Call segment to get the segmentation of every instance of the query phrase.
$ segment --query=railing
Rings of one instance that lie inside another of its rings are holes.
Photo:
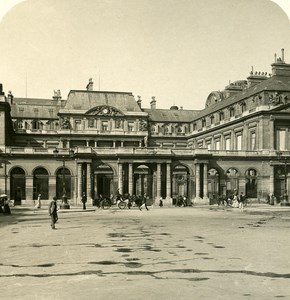
[[[277,150],[262,150],[258,151],[232,150],[209,150],[206,148],[198,148],[194,149],[188,148],[166,148],[150,147],[146,148],[138,147],[115,147],[117,148],[109,147],[87,147],[83,146],[74,148],[76,154],[90,154],[94,153],[97,155],[116,155],[116,156],[124,154],[127,155],[138,156],[143,155],[147,156],[151,155],[181,156],[179,157],[185,156],[208,155],[212,156],[221,157],[228,156],[235,157],[233,156],[252,157],[277,157]],[[54,148],[28,147],[5,147],[0,149],[0,153],[18,154],[16,155],[23,154],[52,155]],[[59,148],[60,154],[66,154],[68,150],[67,148]],[[290,156],[290,150],[280,151],[285,156]]]

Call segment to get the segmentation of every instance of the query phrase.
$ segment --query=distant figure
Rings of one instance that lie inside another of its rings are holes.
[[[270,195],[269,204],[272,205],[273,205],[277,203],[277,200],[273,193]]]
[[[37,209],[41,208],[41,194],[38,194],[37,201],[35,208],[39,208]]]
[[[49,214],[51,218],[51,228],[54,229],[55,229],[55,223],[56,223],[58,219],[57,208],[57,198],[54,196],[52,201],[50,202],[49,207]]]
[[[149,210],[147,206],[147,202],[148,198],[146,192],[143,197],[142,197],[140,202],[141,206],[140,204],[139,208],[141,211],[143,206],[144,206],[148,212],[148,210]]]
[[[244,196],[242,191],[239,197],[238,196],[239,208],[242,209],[244,208],[245,196]]]
[[[159,207],[163,207],[163,198],[161,196],[159,202]]]
[[[86,210],[86,205],[87,199],[86,194],[87,193],[83,192],[82,199],[81,200],[83,204],[83,210]]]
[[[11,209],[10,211],[8,196],[6,194],[2,194],[0,197],[3,205],[3,214],[6,215],[11,215]]]

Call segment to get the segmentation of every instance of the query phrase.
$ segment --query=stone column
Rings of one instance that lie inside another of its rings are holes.
[[[208,166],[205,162],[203,166],[204,166],[203,181],[203,200],[208,201],[209,201],[208,194]]]
[[[157,170],[156,177],[157,175],[156,182],[156,188],[157,186],[156,195],[155,204],[158,203],[159,200],[161,196],[161,164],[159,163],[157,163]]]
[[[129,176],[128,181],[128,190],[131,196],[132,196],[133,192],[133,164],[131,163],[129,163],[129,167],[128,176]]]
[[[200,203],[201,198],[200,197],[200,163],[196,163],[195,166],[195,173],[196,171],[195,178],[195,183],[196,189],[195,187],[196,192],[195,199],[194,198],[194,203]]]
[[[270,138],[269,143],[269,148],[270,150],[274,150],[275,146],[274,148],[274,137],[275,133],[274,126],[274,119],[272,118],[270,118],[269,123],[269,134]]]
[[[49,177],[49,188],[48,195],[49,199],[52,199],[55,195],[56,197],[56,183],[57,177],[54,175],[53,175]]]
[[[91,189],[91,164],[89,163],[87,163],[87,193],[86,191],[87,199],[87,204],[92,205],[93,203]]]
[[[235,140],[236,137],[235,134],[234,130],[231,130],[231,148],[232,152],[234,150],[236,150],[235,145],[236,145]]]
[[[77,201],[76,205],[79,205],[77,204],[81,203],[82,193],[82,163],[77,163],[77,177],[78,181],[76,182],[78,182],[77,197]]]
[[[269,189],[269,193],[271,194],[273,193],[274,195],[274,166],[270,166],[270,176]]]
[[[172,164],[168,163],[166,165],[166,204],[169,205],[172,203],[171,192],[171,165]]]
[[[96,129],[99,131],[101,131],[101,120],[102,119],[98,118],[96,124]]]
[[[118,165],[118,187],[120,194],[124,195],[123,194],[123,165],[124,164],[120,163]]]
[[[28,175],[27,177],[26,175],[26,199],[30,199],[29,200],[33,201],[33,177],[32,175]],[[27,200],[26,200],[27,202],[28,204],[29,202]]]
[[[246,151],[248,150],[252,151],[250,150],[253,150],[248,147],[249,143],[249,130],[248,126],[249,128],[248,124],[244,124],[243,129],[243,137],[242,150]]]

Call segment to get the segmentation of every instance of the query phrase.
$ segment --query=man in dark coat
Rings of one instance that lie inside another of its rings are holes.
[[[55,229],[55,223],[56,223],[58,219],[57,210],[57,198],[54,196],[52,201],[50,202],[49,207],[49,214],[51,217],[51,228],[54,229]]]
[[[85,192],[83,192],[82,198],[81,202],[82,200],[83,206],[83,210],[86,210],[86,206],[87,198]]]

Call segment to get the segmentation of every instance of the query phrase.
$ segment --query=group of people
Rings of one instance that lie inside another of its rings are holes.
[[[185,207],[188,206],[187,200],[186,196],[179,195],[178,197],[174,197],[173,199],[173,203],[174,203],[176,207],[181,207],[181,206]]]
[[[224,195],[220,195],[218,198],[218,206],[230,206],[230,207],[243,209],[247,199],[247,198],[242,191],[239,196],[237,192],[238,191],[235,191],[227,197]]]
[[[131,196],[129,193],[125,193],[123,196],[118,189],[115,198],[112,194],[110,197],[111,204],[115,204],[118,206],[121,201],[126,203],[127,206],[130,210],[132,206],[137,206],[141,211],[143,207],[144,208],[149,211],[148,204],[148,200],[149,198],[146,193],[142,196],[141,195],[137,196],[135,195]],[[102,196],[104,195],[100,194],[94,202],[94,203],[97,207],[101,207],[102,203],[102,201],[106,199],[108,200],[109,199]]]

